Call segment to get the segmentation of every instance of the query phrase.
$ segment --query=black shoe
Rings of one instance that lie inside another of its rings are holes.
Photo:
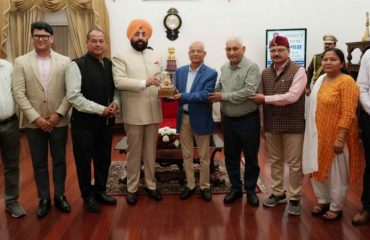
[[[212,197],[212,194],[210,189],[208,188],[203,189],[201,190],[201,194],[202,198],[206,201],[211,201]]]
[[[61,195],[63,196],[54,197],[54,204],[56,208],[60,210],[60,211],[65,213],[69,213],[71,210],[70,206],[65,196]]]
[[[181,200],[185,200],[191,196],[195,191],[196,190],[195,188],[191,189],[187,187],[185,187],[185,188],[180,194],[180,198]]]
[[[162,196],[158,190],[157,189],[153,190],[147,188],[145,189],[149,196],[151,198],[157,201],[161,201],[162,200]]]
[[[113,198],[109,196],[104,193],[96,193],[95,196],[96,200],[100,203],[108,205],[116,205],[117,203],[116,199]]]
[[[49,199],[41,199],[39,202],[39,206],[37,212],[37,218],[40,219],[44,217],[48,214],[49,208],[50,210],[51,200]]]
[[[135,205],[137,202],[137,193],[132,193],[128,192],[126,196],[126,200],[129,205]]]
[[[235,202],[237,199],[242,197],[243,196],[243,192],[239,191],[232,191],[230,192],[226,195],[224,199],[224,203],[227,204]]]
[[[248,204],[249,204],[254,207],[258,207],[259,205],[259,199],[256,193],[254,192],[248,192],[247,195],[247,200]]]
[[[85,210],[91,213],[98,213],[100,210],[100,206],[95,197],[93,196],[90,197],[86,199],[84,199],[84,206]]]

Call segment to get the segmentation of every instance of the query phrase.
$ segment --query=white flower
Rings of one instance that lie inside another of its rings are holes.
[[[179,147],[180,143],[179,140],[175,140],[174,143],[174,144],[176,148]]]
[[[162,135],[162,136],[166,135],[164,133],[164,129],[163,128],[159,128],[158,133]]]
[[[166,135],[162,137],[162,141],[165,142],[169,142],[170,140],[169,136],[167,135]]]
[[[174,128],[170,128],[166,126],[167,127],[160,128],[158,131],[158,132],[161,136],[165,136],[168,135],[166,136],[176,135],[176,129]]]
[[[173,140],[171,140],[171,136],[176,135],[176,130],[175,128],[171,128],[167,126],[166,127],[160,128],[159,127],[158,134],[160,134],[162,137],[162,142],[167,143],[174,143],[177,148],[180,144],[178,140],[177,143],[173,142]]]

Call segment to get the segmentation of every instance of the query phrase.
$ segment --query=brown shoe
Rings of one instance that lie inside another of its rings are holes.
[[[366,223],[370,220],[370,216],[369,211],[368,211],[364,209],[362,209],[359,213],[354,216],[352,220],[352,224],[357,225],[361,225]]]

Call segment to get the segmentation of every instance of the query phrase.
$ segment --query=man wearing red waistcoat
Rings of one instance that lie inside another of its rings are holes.
[[[302,172],[302,158],[303,136],[305,127],[304,110],[304,91],[307,80],[305,69],[297,64],[291,61],[289,57],[290,51],[288,39],[282,36],[275,36],[270,43],[270,56],[273,62],[271,66],[263,70],[260,88],[260,92],[249,99],[256,103],[263,104],[263,115],[262,128],[265,132],[267,148],[271,164],[272,192],[271,196],[262,204],[267,207],[272,207],[285,202],[289,199],[288,213],[294,215],[300,215],[301,209],[300,204],[301,188],[303,175]],[[289,167],[289,174],[288,197],[287,197],[283,188],[284,170],[284,162],[286,161]]]

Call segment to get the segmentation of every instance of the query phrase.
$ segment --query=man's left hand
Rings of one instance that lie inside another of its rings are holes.
[[[255,94],[248,98],[251,101],[257,104],[264,104],[265,102],[265,96],[262,94],[258,93],[256,94]]]
[[[50,114],[50,115],[48,119],[49,124],[53,127],[54,127],[60,122],[62,118],[58,115],[60,114],[54,113]]]

